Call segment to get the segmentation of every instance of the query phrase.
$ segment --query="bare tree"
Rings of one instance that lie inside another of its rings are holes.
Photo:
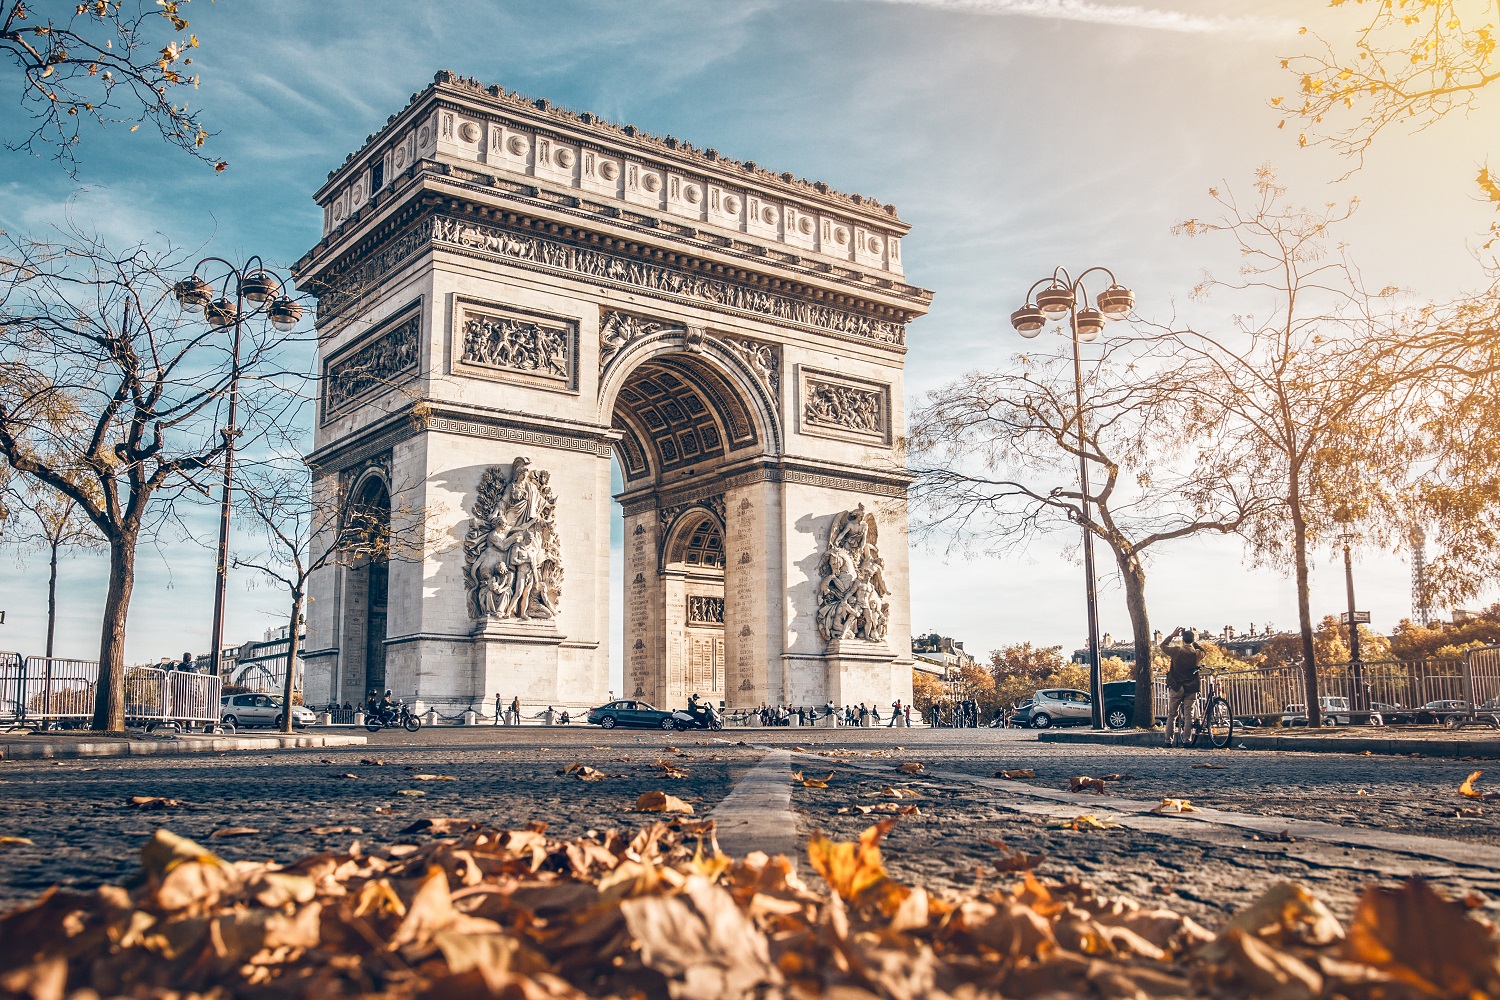
[[[1255,197],[1242,205],[1231,193],[1210,192],[1222,211],[1214,220],[1191,219],[1175,228],[1180,235],[1227,237],[1241,265],[1233,278],[1205,278],[1194,291],[1199,299],[1231,294],[1234,316],[1222,332],[1187,331],[1165,335],[1200,390],[1201,404],[1181,431],[1203,436],[1202,469],[1263,499],[1263,505],[1241,527],[1255,562],[1291,571],[1295,581],[1309,721],[1319,725],[1314,623],[1309,602],[1310,552],[1340,528],[1356,527],[1379,538],[1403,518],[1399,498],[1421,453],[1407,420],[1422,395],[1432,359],[1402,343],[1394,310],[1382,310],[1383,294],[1368,293],[1334,232],[1355,210],[1357,202],[1308,209],[1294,206],[1268,166],[1256,172]]]
[[[149,122],[167,142],[224,171],[228,164],[210,157],[203,148],[209,137],[198,112],[190,107],[187,94],[195,90],[200,78],[186,68],[194,63],[190,53],[199,43],[182,14],[189,0],[33,0],[0,0],[0,48],[19,73],[21,107],[29,112],[35,127],[25,137],[7,141],[7,147],[36,154],[47,148],[71,175],[76,175],[82,122],[131,123],[131,132]]]
[[[227,332],[180,314],[172,294],[174,274],[184,261],[177,253],[138,246],[116,253],[96,238],[74,231],[45,242],[11,238],[0,244],[0,458],[17,474],[69,498],[100,533],[109,551],[109,579],[102,626],[99,675],[93,719],[95,729],[118,731],[124,728],[124,639],[139,542],[173,530],[186,531],[183,519],[190,506],[207,498],[212,487],[210,471],[221,460],[227,436],[222,413],[236,368]],[[288,338],[247,321],[239,361],[241,413],[237,447],[248,450],[264,444],[289,405],[276,360]]]
[[[256,570],[285,587],[290,598],[288,667],[283,686],[282,731],[292,732],[293,679],[308,582],[315,573],[331,566],[383,561],[393,558],[419,558],[428,539],[429,523],[424,509],[401,501],[399,493],[391,496],[389,506],[372,509],[348,494],[348,484],[335,474],[312,479],[299,459],[270,459],[243,470],[237,509],[264,544],[258,552],[235,555],[234,565]]]
[[[60,554],[66,549],[99,550],[102,546],[102,540],[93,524],[82,513],[76,501],[45,486],[17,484],[16,488],[5,489],[9,499],[5,505],[11,514],[2,541],[15,548],[20,559],[28,551],[42,550],[48,554],[47,621],[45,656],[51,658],[54,654],[57,608],[56,595]]]
[[[947,535],[951,547],[977,543],[997,552],[1023,547],[1038,533],[1083,525],[1084,503],[1091,507],[1090,529],[1114,554],[1134,635],[1136,696],[1135,725],[1152,725],[1151,634],[1146,598],[1146,556],[1156,545],[1205,532],[1234,532],[1259,502],[1236,481],[1206,474],[1187,454],[1179,429],[1193,418],[1199,402],[1195,385],[1168,354],[1139,342],[1121,339],[1106,342],[1085,378],[1082,414],[1077,411],[1071,351],[1019,357],[1014,371],[990,373],[974,372],[932,393],[911,419],[912,468],[919,475],[913,491],[919,531]],[[1091,464],[1090,494],[1083,497],[1075,472],[1080,458]]]

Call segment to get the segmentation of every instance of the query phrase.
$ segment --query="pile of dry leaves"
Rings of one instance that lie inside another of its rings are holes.
[[[1156,997],[1167,996],[1407,998],[1500,996],[1500,946],[1490,925],[1420,882],[1367,890],[1347,928],[1299,885],[1279,885],[1216,934],[1175,913],[1101,895],[1083,885],[1045,885],[1027,870],[1011,890],[943,900],[887,876],[878,844],[895,819],[868,828],[857,843],[812,839],[808,858],[828,889],[804,884],[787,859],[754,854],[736,862],[717,852],[711,822],[689,818],[566,841],[550,838],[543,827],[504,831],[461,820],[433,817],[404,830],[409,843],[309,857],[289,866],[225,861],[190,841],[161,830],[142,850],[143,874],[135,888],[104,887],[88,895],[53,889],[31,905],[0,916],[0,996],[47,1000],[124,996],[135,998],[531,998],[948,997]]]

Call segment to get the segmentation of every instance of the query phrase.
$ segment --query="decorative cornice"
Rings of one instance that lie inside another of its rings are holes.
[[[895,207],[866,196],[840,192],[821,182],[798,178],[787,172],[772,172],[751,161],[739,161],[723,156],[710,147],[702,150],[673,136],[658,137],[631,124],[616,124],[590,112],[574,112],[542,99],[536,99],[442,69],[435,74],[433,84],[412,95],[404,108],[387,118],[386,127],[367,136],[365,142],[327,175],[330,181],[362,157],[385,136],[388,127],[432,95],[442,95],[445,91],[523,114],[528,118],[549,122],[571,129],[592,132],[605,141],[626,142],[664,157],[707,170],[742,175],[745,181],[799,197],[827,203],[889,224],[900,221]]]

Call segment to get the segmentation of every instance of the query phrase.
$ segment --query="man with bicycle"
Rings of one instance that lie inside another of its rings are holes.
[[[1161,649],[1169,658],[1170,664],[1165,680],[1168,693],[1166,732],[1166,746],[1172,746],[1179,719],[1184,733],[1189,729],[1188,714],[1194,698],[1200,690],[1200,667],[1205,649],[1198,641],[1195,630],[1178,627],[1161,644]]]

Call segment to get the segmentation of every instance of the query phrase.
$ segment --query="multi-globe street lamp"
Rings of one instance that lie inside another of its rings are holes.
[[[210,673],[219,676],[224,620],[233,477],[240,368],[241,333],[244,320],[263,315],[277,331],[288,332],[296,327],[303,313],[300,303],[283,293],[283,284],[257,254],[240,266],[218,257],[205,257],[194,266],[192,275],[174,284],[173,293],[183,312],[202,315],[212,329],[222,331],[232,328],[232,363],[228,393],[227,425],[220,430],[225,444],[216,571]],[[223,272],[214,283],[199,276],[210,265]],[[228,298],[232,279],[234,299]]]
[[[1356,609],[1351,547],[1359,540],[1346,511],[1340,510],[1340,529],[1337,536],[1341,544],[1346,580],[1347,613],[1350,663],[1353,683],[1353,709],[1357,712],[1368,711],[1370,707],[1364,680],[1364,674],[1358,627],[1363,617]]]
[[[1029,339],[1037,337],[1049,322],[1067,319],[1072,347],[1075,382],[1075,408],[1074,421],[1078,445],[1080,504],[1086,595],[1092,724],[1095,729],[1104,729],[1103,701],[1092,521],[1086,438],[1084,423],[1080,344],[1093,342],[1101,335],[1107,320],[1121,319],[1129,315],[1134,306],[1134,294],[1118,282],[1112,272],[1102,267],[1091,267],[1073,279],[1065,268],[1057,267],[1050,277],[1035,282],[1028,291],[1025,304],[1011,315],[1011,323],[1021,336]],[[1095,297],[1091,306],[1084,279],[1096,271],[1108,278],[1109,285]]]

